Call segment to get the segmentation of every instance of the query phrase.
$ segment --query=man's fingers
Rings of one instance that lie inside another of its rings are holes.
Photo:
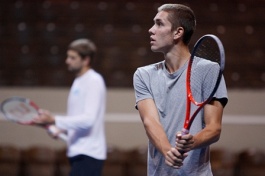
[[[170,162],[169,162],[166,160],[165,162],[167,165],[176,169],[178,169],[183,165],[177,166],[179,165],[175,165]]]
[[[183,165],[183,161],[184,157],[174,148],[171,148],[171,150],[167,152],[167,154],[165,160],[166,164],[171,167],[178,169],[179,168]]]
[[[179,135],[181,133],[177,133],[176,136],[176,141],[175,145],[177,150],[181,151],[181,153],[190,151],[192,149],[194,142],[193,135],[189,134],[183,135],[182,134],[180,138]]]

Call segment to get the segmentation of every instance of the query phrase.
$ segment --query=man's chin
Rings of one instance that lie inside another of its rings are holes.
[[[153,45],[152,44],[151,49],[153,52],[160,52],[160,48]]]
[[[74,73],[78,73],[79,71],[79,70],[71,68],[68,68],[68,71]]]
[[[152,48],[151,46],[151,51],[156,52],[161,52],[156,48]]]
[[[155,52],[156,50],[156,48],[152,46],[151,47],[151,51]]]

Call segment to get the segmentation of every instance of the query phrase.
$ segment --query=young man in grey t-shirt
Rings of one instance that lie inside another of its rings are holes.
[[[162,52],[164,55],[164,60],[158,63],[138,68],[134,75],[134,84],[136,100],[136,105],[145,128],[149,141],[148,164],[148,176],[205,176],[211,176],[212,174],[209,159],[209,145],[217,141],[220,137],[222,116],[223,109],[227,102],[227,92],[225,82],[223,78],[213,100],[208,104],[204,108],[196,117],[191,127],[190,133],[181,137],[181,140],[177,140],[176,135],[182,129],[185,117],[186,103],[186,73],[187,65],[190,55],[188,44],[195,29],[196,23],[194,13],[189,7],[178,4],[165,4],[158,8],[158,12],[154,19],[154,24],[149,31],[151,42],[151,50],[155,52]],[[184,154],[178,152],[180,150],[186,150]]]

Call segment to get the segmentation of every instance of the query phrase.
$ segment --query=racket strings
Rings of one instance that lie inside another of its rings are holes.
[[[220,73],[218,66],[219,65],[214,65],[208,72],[205,76],[204,83],[202,87],[202,100],[205,101],[209,98],[216,87],[217,82],[219,78],[218,79],[219,75],[219,71]]]
[[[203,40],[202,40],[194,52],[193,55],[194,56],[191,68],[190,81],[190,87],[192,96],[195,102],[200,103],[204,102],[205,101],[210,97],[216,86],[217,81],[218,81],[220,70],[220,53],[219,48],[215,41],[211,38],[207,38]]]
[[[27,104],[23,102],[19,102],[9,101],[11,102],[7,102],[3,108],[3,111],[7,117],[8,118],[11,120],[21,123],[29,123],[35,116],[36,118],[36,111],[35,109],[31,107]]]
[[[220,58],[221,58],[219,46],[218,45],[214,39],[210,37],[208,37],[201,41],[200,45],[197,47],[195,52],[194,55],[195,56],[206,59],[207,60],[218,63],[220,66]]]

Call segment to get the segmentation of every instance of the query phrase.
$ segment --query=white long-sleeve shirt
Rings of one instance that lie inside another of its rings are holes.
[[[55,123],[58,128],[62,129],[67,131],[68,136],[67,145],[68,145],[67,152],[67,156],[71,157],[82,154],[98,159],[102,160],[106,159],[106,147],[105,132],[104,121],[106,101],[106,89],[104,81],[101,75],[92,69],[89,69],[86,73],[79,77],[75,79],[71,88],[68,99],[67,112],[67,116],[55,116]]]

